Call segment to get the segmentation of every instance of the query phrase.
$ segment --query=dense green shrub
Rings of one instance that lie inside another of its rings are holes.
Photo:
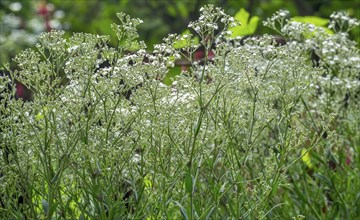
[[[359,215],[359,194],[355,193],[360,189],[359,172],[360,128],[359,89],[360,55],[355,43],[347,38],[347,31],[358,25],[358,21],[341,14],[334,14],[331,25],[334,35],[321,28],[289,20],[286,11],[280,11],[264,23],[280,32],[289,41],[284,45],[278,45],[272,36],[249,38],[242,44],[229,38],[228,29],[238,23],[220,9],[210,5],[202,8],[200,19],[188,25],[200,36],[200,44],[196,45],[191,35],[169,35],[150,55],[145,52],[146,45],[138,39],[136,27],[141,21],[119,13],[120,24],[111,25],[119,41],[117,48],[107,47],[109,37],[78,33],[66,41],[63,30],[40,34],[36,48],[23,51],[15,59],[19,69],[12,71],[8,67],[9,77],[1,77],[1,183],[1,217],[9,219],[93,219],[299,219],[305,217],[311,219],[354,218]],[[7,84],[15,80],[20,81],[34,92],[34,101],[28,102],[12,99],[16,90],[7,90]],[[190,68],[173,78],[171,85],[165,85],[162,81],[176,60],[184,57],[192,63]],[[205,48],[204,62],[193,62],[192,55],[199,46]],[[216,42],[213,60],[206,54]]]

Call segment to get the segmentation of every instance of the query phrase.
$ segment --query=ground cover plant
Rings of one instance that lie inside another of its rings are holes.
[[[7,219],[302,219],[354,219],[360,216],[360,180],[359,176],[360,124],[360,55],[356,44],[348,38],[348,31],[360,24],[342,12],[333,13],[329,23],[329,30],[309,24],[292,21],[286,11],[279,11],[266,21],[265,25],[279,32],[287,42],[279,44],[273,36],[250,37],[244,40],[231,39],[229,29],[239,24],[219,8],[208,5],[201,9],[202,14],[198,20],[189,24],[199,38],[198,43],[190,33],[184,35],[170,34],[161,45],[155,45],[153,53],[147,53],[145,44],[138,40],[136,28],[143,21],[118,13],[119,23],[111,25],[118,39],[118,46],[114,48],[108,46],[109,37],[83,33],[77,33],[65,40],[63,31],[52,31],[38,36],[39,42],[34,49],[25,50],[14,59],[18,66],[16,70],[4,67],[9,74],[1,77],[1,160],[0,217]],[[162,81],[178,59],[187,59],[191,65],[176,76],[167,85]],[[7,85],[20,82],[33,91],[33,100],[28,102],[16,98],[16,89]],[[201,46],[204,50],[204,59],[195,61],[193,54]]]

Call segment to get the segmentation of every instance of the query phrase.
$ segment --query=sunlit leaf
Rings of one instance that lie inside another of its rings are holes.
[[[256,30],[259,22],[259,17],[255,16],[254,16],[250,18],[250,14],[243,8],[241,8],[239,12],[234,16],[239,22],[240,20],[241,25],[228,29],[233,32],[232,33],[231,37],[233,38],[235,37],[249,35],[253,34]]]
[[[306,164],[308,168],[312,169],[313,167],[313,163],[312,165],[310,154],[307,150],[308,149],[302,149],[301,154],[303,155],[302,157],[302,161]]]
[[[315,26],[323,28],[327,33],[332,34],[334,32],[327,28],[327,24],[329,23],[329,20],[324,18],[313,16],[296,16],[291,19],[294,21],[304,23],[309,23],[315,25]]]

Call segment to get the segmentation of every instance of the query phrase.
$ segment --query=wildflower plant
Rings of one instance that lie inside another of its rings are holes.
[[[358,132],[356,103],[350,102],[342,119],[338,118],[340,104],[336,102],[327,105],[329,96],[333,100],[344,95],[340,88],[328,87],[337,78],[342,86],[352,85],[346,91],[353,97],[357,96],[359,67],[356,62],[359,56],[356,46],[343,32],[328,35],[320,30],[312,34],[304,34],[316,28],[308,25],[296,30],[289,20],[285,12],[279,12],[266,23],[276,29],[275,22],[281,25],[280,32],[289,38],[289,43],[279,46],[269,34],[259,38],[249,38],[241,45],[228,39],[230,28],[239,23],[219,9],[209,5],[202,8],[199,20],[188,24],[201,39],[196,45],[191,34],[182,35],[170,34],[160,45],[155,45],[153,53],[145,53],[146,45],[138,39],[136,27],[142,22],[119,12],[120,24],[112,24],[119,43],[116,48],[108,47],[109,37],[82,33],[77,33],[65,40],[63,31],[54,31],[39,35],[37,47],[22,52],[14,60],[18,65],[17,71],[6,67],[9,76],[1,78],[1,155],[1,218],[86,219],[246,219],[297,218],[302,215],[321,218],[325,216],[354,217],[357,211],[344,211],[355,205],[348,188],[344,187],[340,208],[332,208],[325,196],[317,200],[315,207],[308,203],[298,204],[295,200],[305,201],[300,192],[301,184],[316,184],[306,173],[307,165],[301,163],[304,153],[315,152],[309,157],[319,175],[330,171],[319,164],[326,164],[326,159],[319,154],[327,149],[339,161],[333,147],[339,152],[339,144],[345,144],[346,135]],[[164,84],[163,79],[179,58],[188,58],[192,67],[173,78],[171,86]],[[6,89],[15,80],[20,81],[34,92],[34,99],[30,102],[13,99],[16,89]],[[193,55],[199,46],[205,47],[205,59],[203,63],[193,61]],[[347,142],[350,151],[357,155],[359,140],[354,137]],[[308,56],[311,49],[320,57],[319,65],[314,67]],[[334,127],[334,123],[340,120],[350,133],[345,133]],[[326,51],[331,43],[340,45],[329,56]],[[321,187],[313,187],[319,196],[327,194]],[[211,49],[216,56],[211,61],[207,54]],[[360,186],[359,182],[349,178],[355,186]],[[331,63],[340,53],[343,58]],[[321,212],[324,203],[329,212]],[[338,171],[337,178],[344,173]],[[328,76],[329,82],[322,82]],[[19,204],[18,197],[24,198]]]

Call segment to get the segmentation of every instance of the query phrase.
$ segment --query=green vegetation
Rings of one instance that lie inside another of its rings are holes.
[[[349,39],[348,32],[360,25],[359,21],[342,12],[332,13],[328,27],[331,33],[322,27],[289,19],[289,11],[280,10],[263,23],[284,37],[286,44],[279,44],[273,35],[263,35],[239,40],[231,38],[231,30],[237,30],[238,21],[211,4],[200,8],[201,16],[188,26],[196,36],[189,32],[168,35],[161,44],[156,44],[152,53],[146,53],[146,43],[140,40],[136,27],[143,22],[121,13],[117,14],[119,22],[110,26],[116,37],[115,47],[109,46],[110,36],[75,33],[68,39],[64,31],[53,31],[40,34],[35,48],[24,50],[14,58],[16,70],[5,65],[3,70],[9,73],[0,78],[1,146],[0,175],[0,219],[173,219],[356,219],[360,214],[360,160],[360,80],[360,55],[356,43]],[[24,83],[33,93],[34,100],[27,102],[15,98],[16,87],[8,88],[14,81]],[[178,60],[186,60],[190,65],[170,77],[168,75]],[[195,58],[199,48],[203,49],[203,58]],[[245,34],[253,31],[251,19]]]

